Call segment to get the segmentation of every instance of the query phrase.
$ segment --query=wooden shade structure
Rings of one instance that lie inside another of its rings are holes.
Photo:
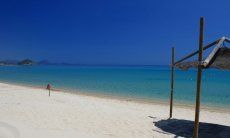
[[[171,69],[171,80],[170,101],[170,112],[169,116],[171,119],[172,115],[173,107],[173,102],[174,82],[174,67],[177,67],[183,70],[186,70],[191,67],[195,67],[198,69],[197,72],[197,80],[196,99],[195,115],[194,132],[194,138],[198,138],[199,122],[200,103],[201,87],[202,69],[212,68],[210,67],[219,69],[230,70],[230,49],[226,47],[224,47],[224,43],[230,43],[230,39],[226,37],[223,37],[205,46],[203,46],[203,41],[204,23],[204,19],[202,16],[200,19],[200,24],[199,45],[199,50],[195,51],[188,55],[175,62],[174,61],[174,48],[172,48]],[[203,59],[203,51],[204,51],[214,46],[215,46],[211,53],[208,56],[204,61]],[[197,61],[187,62],[183,62],[186,60],[196,55],[197,53],[198,55],[198,59]]]

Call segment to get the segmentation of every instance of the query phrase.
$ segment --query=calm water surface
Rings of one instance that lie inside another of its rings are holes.
[[[170,71],[168,66],[27,66],[23,67],[19,66],[0,66],[0,81],[11,83],[14,83],[26,85],[40,86],[45,87],[47,83],[51,83],[56,88],[63,89],[67,89],[75,91],[81,91],[87,93],[111,95],[147,100],[155,100],[168,101],[170,88]],[[204,70],[203,74],[202,89],[202,105],[230,108],[230,71],[210,70]],[[195,103],[196,79],[196,70],[182,71],[176,69],[175,76],[175,102],[186,103]]]

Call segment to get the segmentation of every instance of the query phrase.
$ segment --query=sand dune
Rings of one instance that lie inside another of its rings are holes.
[[[194,109],[183,107],[174,107],[174,120],[167,120],[169,107],[163,104],[151,104],[129,101],[81,95],[66,93],[58,91],[51,92],[51,97],[48,96],[48,92],[43,89],[20,86],[0,83],[0,138],[5,137],[13,138],[17,137],[26,138],[39,138],[43,137],[52,138],[60,138],[64,137],[73,138],[79,137],[90,138],[94,137],[103,138],[117,137],[118,138],[141,138],[164,137],[173,137],[178,136],[191,137],[192,125],[194,118]],[[223,137],[229,136],[230,116],[230,112],[221,112],[206,110],[202,110],[200,121],[205,123],[207,122],[202,133],[204,135],[209,128],[215,130],[219,129],[218,136]]]

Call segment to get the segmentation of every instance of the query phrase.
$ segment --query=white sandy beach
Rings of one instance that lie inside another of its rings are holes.
[[[99,138],[115,137],[120,138],[142,138],[165,137],[174,137],[175,134],[162,130],[160,127],[155,126],[154,122],[167,119],[168,117],[169,107],[163,104],[151,104],[129,101],[81,95],[67,93],[56,91],[51,92],[51,97],[48,96],[47,90],[36,88],[12,85],[8,84],[0,83],[0,138],[10,137],[31,138],[78,138],[76,137],[85,138],[90,138],[94,137]],[[208,110],[201,110],[201,114],[200,121],[222,125],[226,126],[230,126],[230,112],[220,112]],[[183,107],[174,107],[174,113],[173,118],[181,120],[183,119],[194,121],[194,109]]]

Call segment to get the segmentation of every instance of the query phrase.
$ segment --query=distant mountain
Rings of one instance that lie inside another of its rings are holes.
[[[54,63],[47,60],[44,60],[40,61],[36,64],[41,65],[63,65],[63,63]]]
[[[75,64],[62,62],[63,63],[55,63],[58,65],[70,66],[74,65],[78,65],[79,64]]]
[[[53,65],[53,63],[52,63],[47,60],[43,60],[36,63],[39,65]]]
[[[54,63],[47,60],[43,60],[36,63],[39,65],[55,65],[60,66],[64,65],[65,66],[78,65],[78,64],[67,63],[63,62],[59,63]]]
[[[2,60],[4,61],[0,61],[0,66],[3,65],[17,65],[18,63],[18,61],[16,60]]]
[[[18,65],[35,65],[36,63],[36,62],[29,59],[25,59],[23,60],[19,62],[18,61]]]
[[[13,60],[4,60],[0,61],[0,66],[9,66],[24,65],[35,65],[36,63],[36,62],[29,59],[25,59],[21,61]]]
[[[38,62],[36,62],[30,59],[25,59],[21,61],[13,60],[4,60],[0,61],[0,66],[8,66],[15,65],[13,66],[20,65],[18,66],[27,65],[49,65],[64,66],[68,66],[77,65],[81,65],[79,64],[65,63],[66,62],[58,63],[54,63],[47,60],[43,60]]]

